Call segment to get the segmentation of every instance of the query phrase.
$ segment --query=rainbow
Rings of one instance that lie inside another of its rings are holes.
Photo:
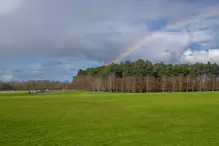
[[[168,25],[162,29],[158,31],[156,31],[146,36],[142,39],[138,41],[129,47],[125,49],[126,50],[107,64],[109,65],[113,63],[117,63],[121,61],[123,59],[128,56],[134,51],[142,47],[145,43],[154,38],[161,35],[165,30],[170,29],[179,28],[185,25],[186,24],[203,20],[209,17],[218,16],[219,12],[219,10],[205,10],[204,12],[195,16],[191,17],[188,18],[181,21],[176,22],[173,24]],[[107,66],[102,69],[101,70],[100,72],[104,74],[105,73],[111,68],[111,66]]]

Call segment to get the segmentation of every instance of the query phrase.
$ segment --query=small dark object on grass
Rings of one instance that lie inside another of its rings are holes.
[[[32,91],[28,91],[29,94],[42,93],[44,93],[44,90],[36,90]]]

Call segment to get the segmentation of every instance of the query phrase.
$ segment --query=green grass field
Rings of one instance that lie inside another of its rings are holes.
[[[53,92],[35,95],[29,95],[26,93],[0,93],[0,146],[16,146],[20,145],[33,146],[39,145],[50,146],[58,145],[67,146],[79,145],[86,146],[111,146],[115,145],[122,146],[134,146],[155,146],[177,146],[175,145],[186,146],[191,145],[198,146],[219,145],[219,93],[215,92],[203,93],[175,93],[153,94],[130,94],[108,93],[80,93],[69,91],[64,91],[60,92]]]

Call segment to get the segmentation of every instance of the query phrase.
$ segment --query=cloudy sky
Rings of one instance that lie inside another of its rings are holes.
[[[108,63],[121,54],[130,46],[136,44],[146,37],[148,38],[142,46],[140,46],[121,60],[135,60],[139,58],[156,62],[162,61],[168,63],[184,63],[205,62],[209,61],[219,63],[219,0],[116,0],[0,0],[0,80],[19,80],[40,79],[61,80],[59,81],[71,80],[72,76],[76,74],[78,69],[103,65]]]

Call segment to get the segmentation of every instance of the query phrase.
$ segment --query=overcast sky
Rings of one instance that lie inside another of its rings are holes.
[[[146,37],[159,31],[156,36],[152,37],[122,61],[141,59],[149,60],[153,62],[180,63],[184,63],[205,62],[209,61],[219,63],[219,35],[218,37],[219,27],[219,1],[217,0],[0,0],[0,80],[18,80],[41,79],[62,80],[60,81],[72,80],[72,76],[81,68],[93,67],[106,64],[121,54],[127,47],[136,43]],[[168,29],[169,25],[174,25],[175,29]],[[176,25],[180,22],[181,25]]]

